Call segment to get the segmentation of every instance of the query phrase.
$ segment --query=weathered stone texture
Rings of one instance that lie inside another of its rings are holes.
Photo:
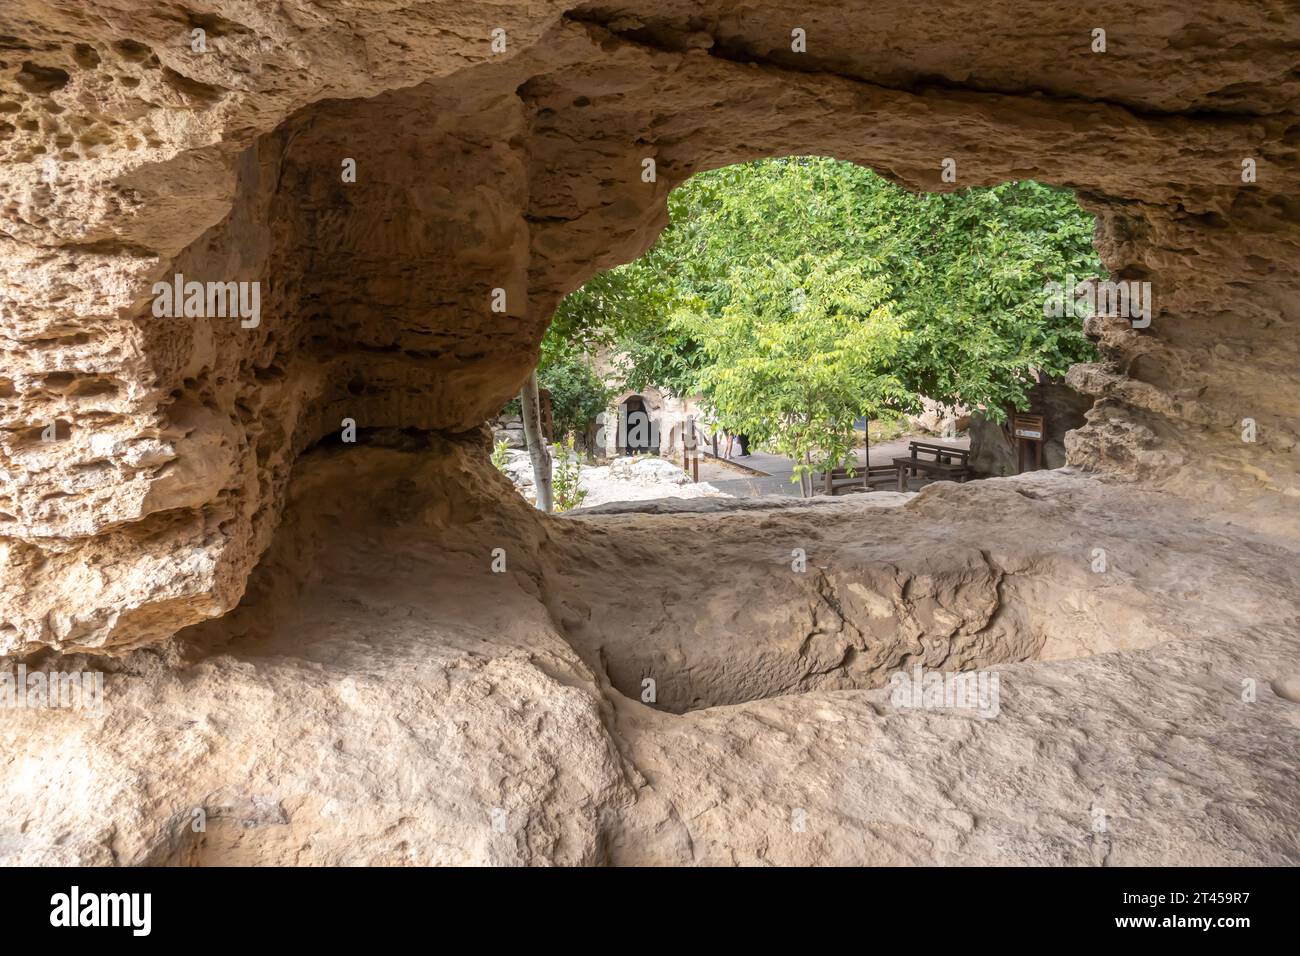
[[[0,17],[0,655],[55,650],[122,653],[234,608],[274,535],[297,456],[353,418],[360,427],[466,432],[496,412],[526,376],[555,303],[597,271],[640,254],[664,224],[667,192],[697,170],[763,156],[817,152],[863,163],[914,189],[942,189],[940,161],[955,158],[959,188],[1027,177],[1072,187],[1098,219],[1098,248],[1115,275],[1152,282],[1156,311],[1149,330],[1116,319],[1092,322],[1103,359],[1069,378],[1098,402],[1066,444],[1071,465],[1191,498],[1240,522],[1295,533],[1300,431],[1300,163],[1297,159],[1300,20],[1264,4],[997,4],[920,2],[720,5],[673,0],[624,4],[323,2],[164,4],[101,0],[12,0]],[[262,282],[262,322],[153,317],[151,284],[179,272],[192,279]],[[1108,52],[1089,52],[1095,26],[1108,29]],[[808,31],[808,53],[789,52],[794,27]],[[190,50],[192,28],[207,30],[208,53]],[[341,182],[343,159],[357,160],[357,183]],[[1244,158],[1257,161],[1258,182],[1242,183]],[[507,51],[493,54],[491,32],[506,29]],[[493,289],[506,290],[506,312],[490,311]],[[657,182],[641,181],[645,158],[657,161]],[[1255,421],[1257,441],[1242,441],[1243,419]]]

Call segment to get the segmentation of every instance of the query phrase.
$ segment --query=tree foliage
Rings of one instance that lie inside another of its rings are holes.
[[[554,433],[557,436],[572,432],[582,435],[599,414],[607,408],[613,394],[594,369],[591,357],[579,346],[558,336],[550,336],[544,341],[539,370],[539,385],[550,393]]]
[[[906,395],[901,382],[889,369],[906,334],[887,297],[884,277],[870,274],[864,263],[846,261],[842,255],[821,256],[803,255],[788,264],[775,260],[730,279],[727,304],[716,312],[708,308],[674,313],[673,324],[696,339],[708,361],[697,380],[703,398],[729,430],[748,434],[752,441],[763,442],[795,461],[795,476],[811,494],[811,472],[818,467],[844,461],[856,444],[854,422],[858,417],[878,414],[881,407]]]
[[[984,407],[997,418],[1007,406],[1024,407],[1037,374],[1062,375],[1070,365],[1096,357],[1076,318],[1043,316],[1043,283],[1104,273],[1092,244],[1093,224],[1069,191],[1027,181],[945,194],[914,195],[865,168],[823,157],[787,157],[731,166],[699,174],[669,195],[669,224],[655,245],[638,260],[598,276],[563,301],[550,337],[585,350],[611,346],[623,359],[628,388],[655,386],[679,395],[704,393],[725,425],[754,434],[777,434],[789,428],[786,386],[760,374],[784,347],[778,325],[789,322],[800,348],[816,346],[828,351],[802,353],[805,363],[822,363],[860,388],[865,405],[882,402],[896,409],[913,408],[921,397]],[[775,307],[792,281],[821,283],[825,296],[810,296],[810,311],[797,313]],[[851,336],[853,317],[879,333],[884,313],[897,334],[845,351],[838,336]],[[819,335],[810,326],[811,315],[822,315],[832,331]],[[738,368],[757,376],[749,386],[741,386]],[[888,340],[888,369],[878,366]],[[755,416],[771,415],[765,430]],[[891,387],[876,387],[887,372]]]

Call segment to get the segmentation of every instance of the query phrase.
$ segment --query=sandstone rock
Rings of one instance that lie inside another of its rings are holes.
[[[654,483],[687,484],[691,477],[677,464],[664,458],[646,457],[642,458],[620,457],[611,460],[608,469],[612,477],[633,482]]]
[[[1164,6],[1133,19],[1123,7],[1125,55],[1089,51],[1090,29],[1107,14],[1025,2],[956,16],[948,5],[893,3],[795,8],[767,1],[728,11],[681,0],[575,12],[546,1],[506,13],[492,5],[438,2],[400,9],[372,0],[325,8],[295,0],[271,6],[216,0],[208,53],[191,50],[188,24],[163,7],[17,1],[0,14],[8,51],[0,75],[0,148],[3,363],[0,399],[3,654],[52,648],[119,652],[233,607],[276,524],[295,456],[351,419],[361,426],[471,430],[518,392],[557,300],[598,270],[632,258],[654,241],[669,190],[696,170],[765,155],[819,151],[858,161],[916,189],[951,189],[1028,177],[1073,187],[1098,219],[1098,248],[1116,274],[1151,280],[1157,312],[1149,329],[1094,321],[1104,360],[1070,379],[1099,402],[1068,443],[1069,462],[1242,512],[1243,520],[1296,527],[1299,364],[1296,357],[1296,160],[1288,142],[1300,91],[1292,52],[1299,28],[1259,8]],[[262,282],[262,320],[256,329],[219,319],[154,319],[151,283],[178,273],[200,279]],[[804,55],[788,50],[793,20],[815,38]],[[943,183],[936,157],[958,158],[958,182]],[[140,540],[183,559],[140,560]],[[37,437],[55,422],[58,448],[40,449]],[[507,29],[508,52],[491,52],[493,28]],[[657,181],[642,182],[642,159],[656,159]],[[1256,181],[1242,182],[1242,159],[1257,163]],[[101,568],[103,580],[71,578],[83,567]],[[343,182],[340,164],[356,160],[356,182]],[[489,308],[496,288],[506,292],[506,313]],[[1243,420],[1254,422],[1256,441],[1242,442]]]
[[[1087,412],[1092,404],[1090,399],[1062,382],[1044,381],[1028,390],[1031,403],[1030,413],[1044,417],[1045,433],[1042,452],[1043,467],[1049,469],[1060,468],[1067,464],[1066,442],[1070,432],[1085,425]],[[1010,435],[1011,419],[1000,424],[977,412],[971,422],[971,465],[978,474],[1000,476],[1016,474],[1018,470],[1017,449]],[[1029,469],[1033,466],[1032,449],[1026,453]]]
[[[62,661],[107,670],[101,713],[1,710],[0,862],[38,864],[775,864],[824,863],[1296,865],[1300,848],[1283,829],[1300,811],[1294,776],[1296,626],[1289,598],[1300,584],[1295,543],[1208,521],[1176,499],[1058,471],[968,485],[941,483],[883,508],[874,494],[752,508],[752,502],[679,502],[682,513],[594,515],[548,520],[524,503],[474,451],[440,443],[423,452],[337,446],[303,456],[280,530],[238,610],[122,660]],[[890,673],[958,664],[1000,676],[996,712],[914,705],[896,698]],[[807,572],[791,569],[791,546],[807,549]],[[644,678],[656,680],[657,702],[642,704]],[[1094,548],[1108,552],[1108,571],[1092,570]],[[491,571],[492,549],[504,549],[507,571]],[[206,833],[191,829],[196,809],[207,815]],[[1244,679],[1258,685],[1253,703],[1243,703]],[[1107,833],[1093,832],[1098,808],[1107,816]]]
[[[633,478],[646,479],[655,482],[665,482],[675,484],[685,484],[690,481],[690,477],[679,465],[665,459],[648,458],[637,461],[632,465],[631,471]]]
[[[33,863],[842,863],[1295,864],[1296,614],[1300,425],[1296,22],[1266,5],[967,3],[706,4],[685,0],[603,6],[210,1],[200,15],[173,5],[11,0],[0,24],[0,655],[38,655],[107,673],[103,714],[0,710],[0,860]],[[696,171],[763,156],[817,152],[860,162],[913,189],[943,190],[1029,178],[1072,188],[1097,219],[1097,248],[1115,275],[1153,283],[1152,325],[1090,319],[1102,359],[1067,378],[1095,403],[1062,443],[1071,470],[963,486],[939,484],[902,503],[874,495],[810,506],[654,504],[652,513],[541,519],[489,465],[488,419],[521,387],[560,297],[654,242],[670,190]],[[1005,691],[997,718],[894,705],[884,679],[912,662],[999,672]],[[260,320],[155,317],[152,286],[180,274],[202,282],[261,282]],[[664,691],[659,710],[639,702],[648,668]],[[1096,23],[1114,24],[1110,54],[1088,50]],[[197,807],[214,821],[201,840],[187,826]],[[789,50],[792,24],[808,31],[808,52]],[[210,31],[208,53],[188,44],[200,20]],[[807,574],[793,578],[792,550],[807,551]],[[1099,838],[1089,824],[1099,808],[1113,825]],[[943,157],[957,160],[957,182],[941,180]],[[350,420],[359,442],[335,443]],[[499,546],[510,570],[489,570]]]
[[[954,437],[969,425],[969,411],[963,406],[953,406],[938,402],[928,398],[922,398],[922,412],[908,416],[908,422],[916,429],[931,435],[946,437]]]

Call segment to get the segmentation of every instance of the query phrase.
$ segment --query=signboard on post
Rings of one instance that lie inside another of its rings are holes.
[[[1026,471],[1025,462],[1028,450],[1032,445],[1034,460],[1033,470],[1042,469],[1042,449],[1045,436],[1044,416],[1014,413],[1012,423],[1012,433],[1016,441],[1018,474]]]
[[[687,415],[682,433],[683,453],[683,468],[691,474],[693,482],[698,483],[699,457],[697,429],[695,423],[694,415]]]

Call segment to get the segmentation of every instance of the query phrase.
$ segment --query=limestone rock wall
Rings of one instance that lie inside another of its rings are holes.
[[[106,0],[13,0],[0,15],[0,654],[56,649],[120,652],[232,608],[275,529],[296,455],[343,425],[465,432],[495,412],[526,376],[555,303],[597,271],[640,254],[664,224],[667,191],[697,170],[763,156],[817,152],[863,163],[914,189],[950,189],[1028,177],[1072,187],[1098,219],[1098,249],[1117,276],[1151,281],[1156,312],[1148,330],[1117,319],[1092,322],[1104,361],[1073,371],[1070,383],[1099,401],[1067,443],[1071,464],[1203,499],[1275,527],[1295,517],[1300,370],[1297,360],[1297,46],[1300,23],[1264,5],[1072,5],[1035,3],[711,4],[676,1],[625,4],[308,2],[123,3]],[[262,321],[252,329],[222,318],[154,318],[152,286],[178,273],[202,281],[259,281]],[[1090,52],[1093,27],[1108,29],[1108,52]],[[940,181],[942,159],[957,160],[957,183]],[[790,51],[793,29],[807,31],[807,53]],[[356,183],[342,181],[341,163],[356,160]],[[1255,160],[1258,180],[1242,182],[1244,158]],[[192,49],[193,29],[205,30],[207,52]]]

